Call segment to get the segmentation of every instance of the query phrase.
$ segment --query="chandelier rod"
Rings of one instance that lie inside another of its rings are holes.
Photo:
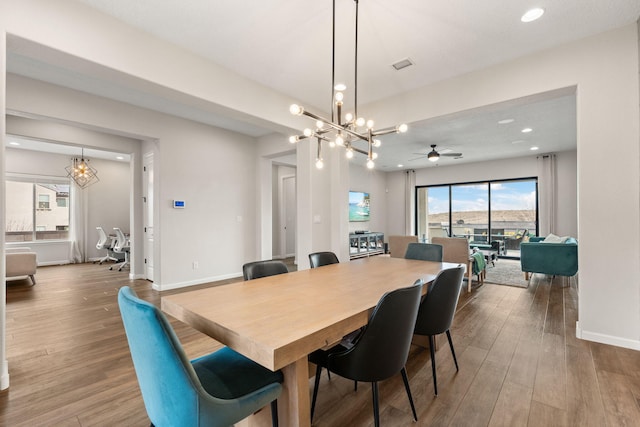
[[[355,105],[354,112],[355,119],[359,118],[358,113],[358,20],[359,12],[358,14],[359,1],[355,0],[356,5],[355,24],[355,58],[354,75],[355,73],[354,80],[354,101]]]
[[[332,74],[331,89],[332,93],[330,98],[332,104],[335,94],[335,23],[336,19],[335,8],[335,0],[333,0],[332,19]],[[334,122],[335,117],[334,108],[331,108],[331,122]]]

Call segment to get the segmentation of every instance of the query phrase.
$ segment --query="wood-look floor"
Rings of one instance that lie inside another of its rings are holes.
[[[640,425],[640,352],[578,340],[575,336],[577,301],[575,286],[562,288],[560,279],[552,283],[537,274],[528,289],[488,284],[462,295],[452,330],[460,367],[457,374],[447,345],[440,345],[437,353],[439,396],[434,397],[428,349],[413,346],[407,368],[421,426],[619,426]],[[131,285],[143,299],[159,304],[160,294],[151,290],[150,282],[128,280],[126,272],[109,271],[105,265],[85,264],[38,268],[36,287],[29,286],[27,281],[8,282],[6,340],[11,387],[0,394],[0,426],[149,426],[133,368],[116,301],[117,290],[124,285]],[[369,426],[373,423],[370,387],[362,383],[355,393],[352,382],[333,376],[330,381],[323,375],[314,426]],[[414,426],[400,376],[380,383],[382,425],[387,426]],[[178,321],[171,321],[190,358],[218,349],[219,344]]]

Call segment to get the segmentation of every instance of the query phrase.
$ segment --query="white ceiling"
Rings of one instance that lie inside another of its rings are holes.
[[[640,0],[509,0],[464,0],[434,1],[408,0],[362,0],[360,4],[358,99],[362,105],[423,86],[634,22],[640,17]],[[301,104],[326,110],[330,104],[331,78],[331,1],[269,0],[181,0],[77,0],[174,44],[201,55],[235,72],[300,100]],[[412,160],[429,151],[429,144],[463,153],[463,159],[443,158],[437,163],[466,162],[526,155],[532,145],[540,146],[540,152],[560,151],[576,148],[575,93],[558,92],[412,124],[410,132],[400,136],[385,136],[377,166],[388,170],[400,163],[413,168],[432,166],[426,159]],[[106,70],[98,71],[74,58],[30,48],[9,37],[8,71],[20,74],[227,128],[255,136],[273,131],[259,123],[245,123],[241,118],[212,115],[210,110],[194,104],[173,102],[150,92],[147,84],[131,78],[123,79]],[[354,1],[337,0],[336,80],[347,83],[346,100],[353,99],[353,39]],[[524,25],[519,18],[531,6],[542,6],[546,12],[540,20]],[[409,57],[416,65],[396,72],[390,64]],[[498,125],[498,120],[513,118],[512,124]],[[527,135],[520,133],[525,126],[535,129]]]

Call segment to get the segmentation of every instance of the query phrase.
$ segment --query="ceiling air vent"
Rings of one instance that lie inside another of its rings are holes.
[[[410,66],[414,64],[413,63],[410,58],[405,58],[391,65],[397,70],[400,70]]]

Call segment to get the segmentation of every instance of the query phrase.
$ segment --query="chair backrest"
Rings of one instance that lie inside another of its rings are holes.
[[[396,235],[390,235],[388,239],[389,239],[389,252],[391,257],[402,258],[405,256],[407,247],[409,243],[418,243],[418,236]]]
[[[431,261],[442,262],[443,256],[443,249],[442,245],[438,244],[418,243],[410,243],[407,248],[405,258],[409,259]]]
[[[447,262],[467,264],[469,259],[470,251],[469,241],[465,237],[459,238],[437,238],[435,237],[430,241],[434,244],[442,245],[443,249],[443,261]]]
[[[429,287],[426,295],[421,304],[417,318],[415,328],[415,333],[421,335],[436,335],[445,332],[451,327],[460,294],[465,267],[461,265],[454,268],[444,270],[439,273]]]
[[[109,249],[112,247],[106,242],[110,240],[102,227],[96,227],[97,231],[98,231],[99,237],[96,247],[98,250],[105,249]]]
[[[270,276],[281,274],[288,273],[288,269],[284,262],[277,260],[267,260],[263,261],[258,261],[247,263],[243,265],[243,276],[245,281]]]
[[[335,253],[326,251],[327,252],[318,252],[309,254],[309,259],[311,268],[315,268],[327,265],[339,263],[339,260]]]
[[[116,252],[121,253],[129,250],[129,245],[127,240],[124,234],[120,228],[114,228],[114,230],[116,234],[116,240],[115,244],[113,248],[114,252]]]
[[[371,315],[368,324],[351,349],[345,352],[330,355],[328,359],[328,368],[339,375],[353,380],[371,382],[384,380],[398,373],[406,365],[422,291],[422,282],[418,281],[412,286],[398,289],[387,293],[382,296]]]
[[[135,370],[147,413],[152,423],[157,426],[168,425],[198,425],[198,394],[205,393],[208,399],[214,399],[203,390],[199,380],[178,339],[163,313],[153,305],[138,298],[134,291],[126,286],[121,288],[118,294],[118,302]]]

